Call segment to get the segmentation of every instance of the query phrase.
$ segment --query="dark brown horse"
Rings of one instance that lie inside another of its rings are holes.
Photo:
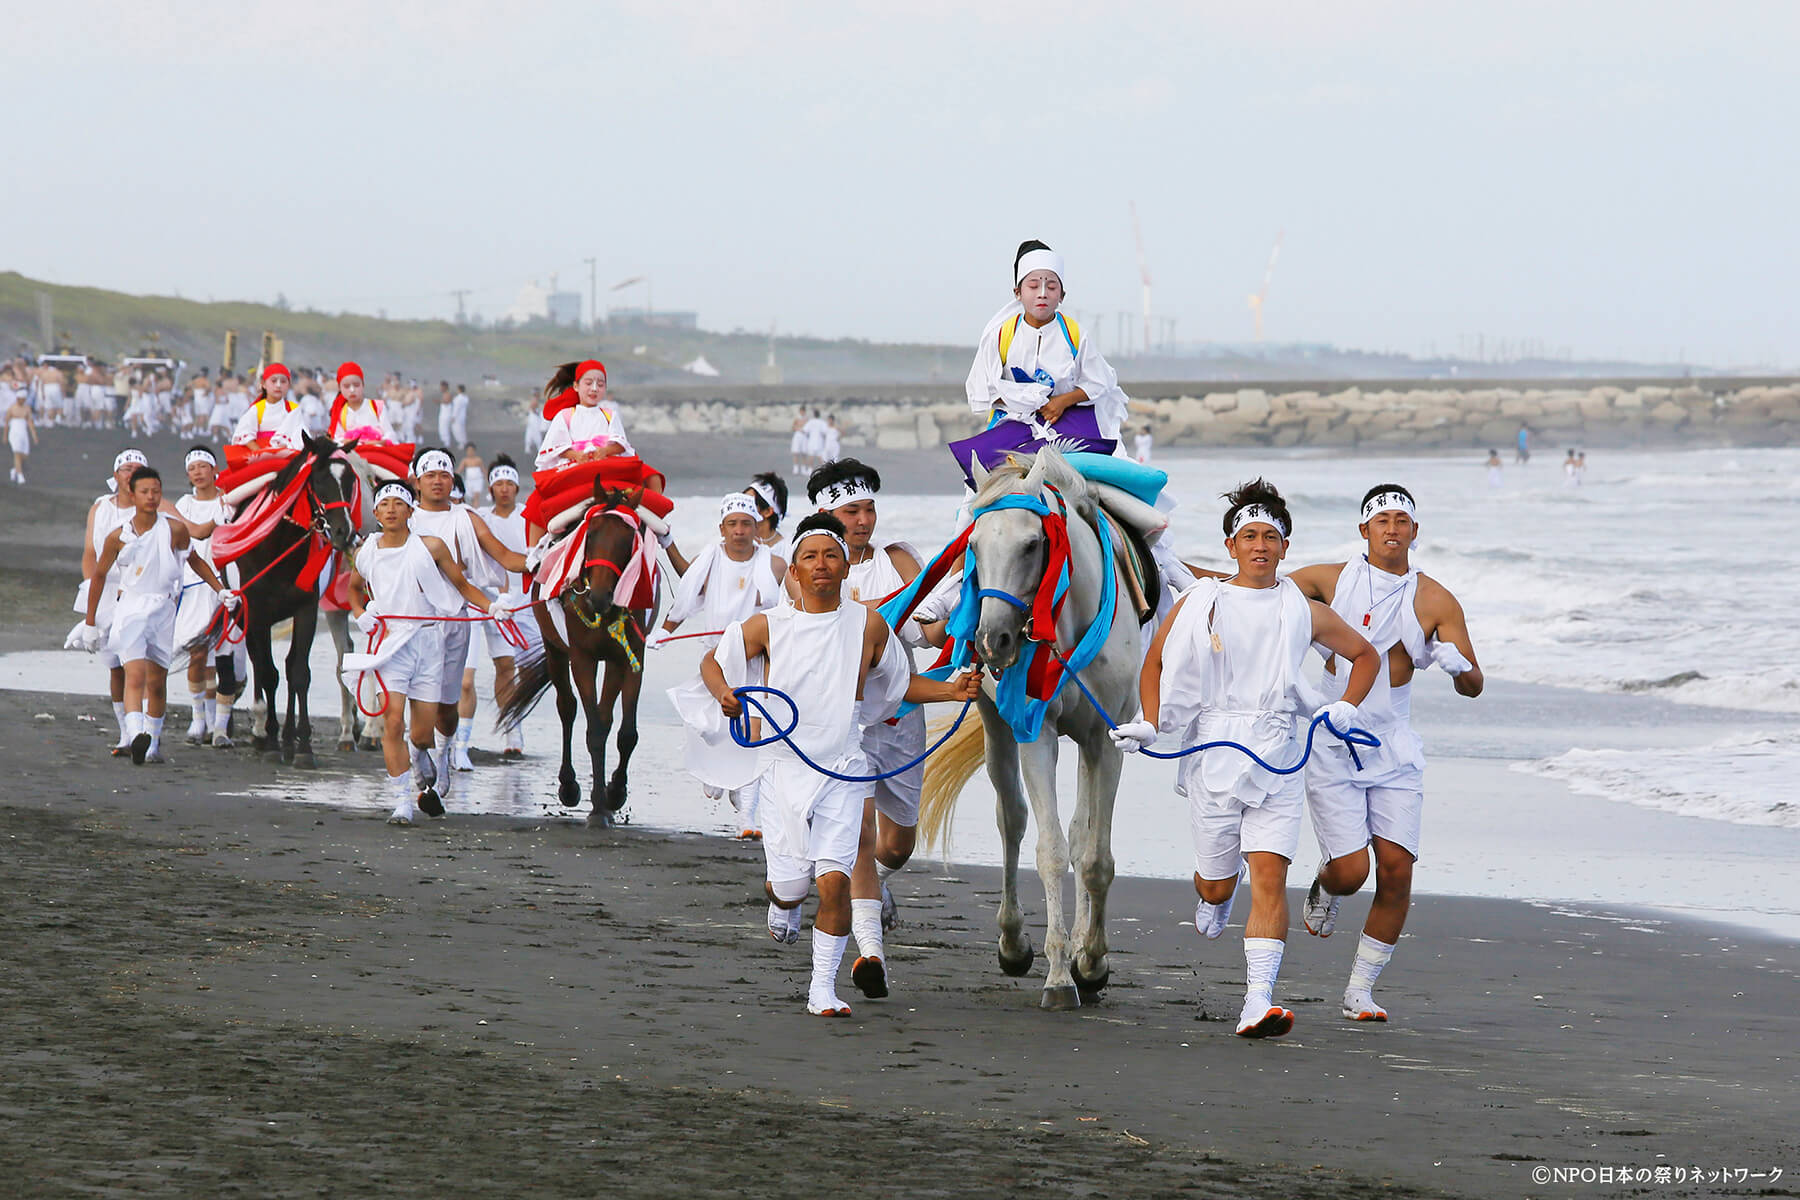
[[[499,723],[503,729],[519,723],[551,686],[555,687],[563,735],[557,799],[566,807],[577,807],[582,796],[571,757],[578,693],[592,768],[590,824],[610,826],[628,798],[627,769],[638,740],[637,712],[642,680],[645,630],[652,614],[620,602],[615,589],[633,560],[646,550],[655,553],[654,536],[643,528],[633,494],[612,490],[601,492],[586,520],[579,576],[556,598],[533,605],[543,637],[543,654],[520,661],[515,686],[501,708]],[[604,789],[606,744],[612,728],[614,707],[624,699],[617,739],[618,763]],[[604,683],[600,684],[598,667],[605,664]]]

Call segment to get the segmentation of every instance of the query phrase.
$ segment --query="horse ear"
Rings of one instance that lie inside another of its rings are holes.
[[[990,472],[981,463],[979,453],[971,449],[969,462],[971,477],[978,492],[985,484]]]
[[[1046,458],[1040,453],[1034,456],[1029,470],[1024,478],[1021,490],[1027,493],[1041,491],[1044,484],[1047,464]]]

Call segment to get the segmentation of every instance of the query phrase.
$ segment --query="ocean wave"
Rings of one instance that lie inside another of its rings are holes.
[[[1561,781],[1578,793],[1688,816],[1740,824],[1800,828],[1800,802],[1792,782],[1800,770],[1800,739],[1792,735],[1738,734],[1702,746],[1675,748],[1572,750],[1549,758],[1512,764],[1513,770]]]

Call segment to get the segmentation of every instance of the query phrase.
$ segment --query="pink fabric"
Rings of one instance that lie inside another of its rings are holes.
[[[584,573],[585,544],[590,525],[594,520],[610,515],[626,521],[635,531],[634,548],[630,560],[622,569],[614,590],[615,602],[632,609],[647,609],[654,605],[657,570],[653,537],[647,535],[637,514],[625,509],[596,507],[590,509],[570,534],[555,545],[546,555],[536,574],[536,595],[544,599],[555,597]]]

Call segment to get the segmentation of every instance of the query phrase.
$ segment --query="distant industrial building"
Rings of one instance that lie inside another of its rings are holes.
[[[692,331],[697,329],[697,313],[689,311],[648,310],[641,307],[610,308],[607,313],[608,326],[636,327]]]
[[[546,298],[546,316],[551,325],[577,327],[581,326],[582,306],[582,297],[579,292],[563,291],[556,291],[548,294]]]

